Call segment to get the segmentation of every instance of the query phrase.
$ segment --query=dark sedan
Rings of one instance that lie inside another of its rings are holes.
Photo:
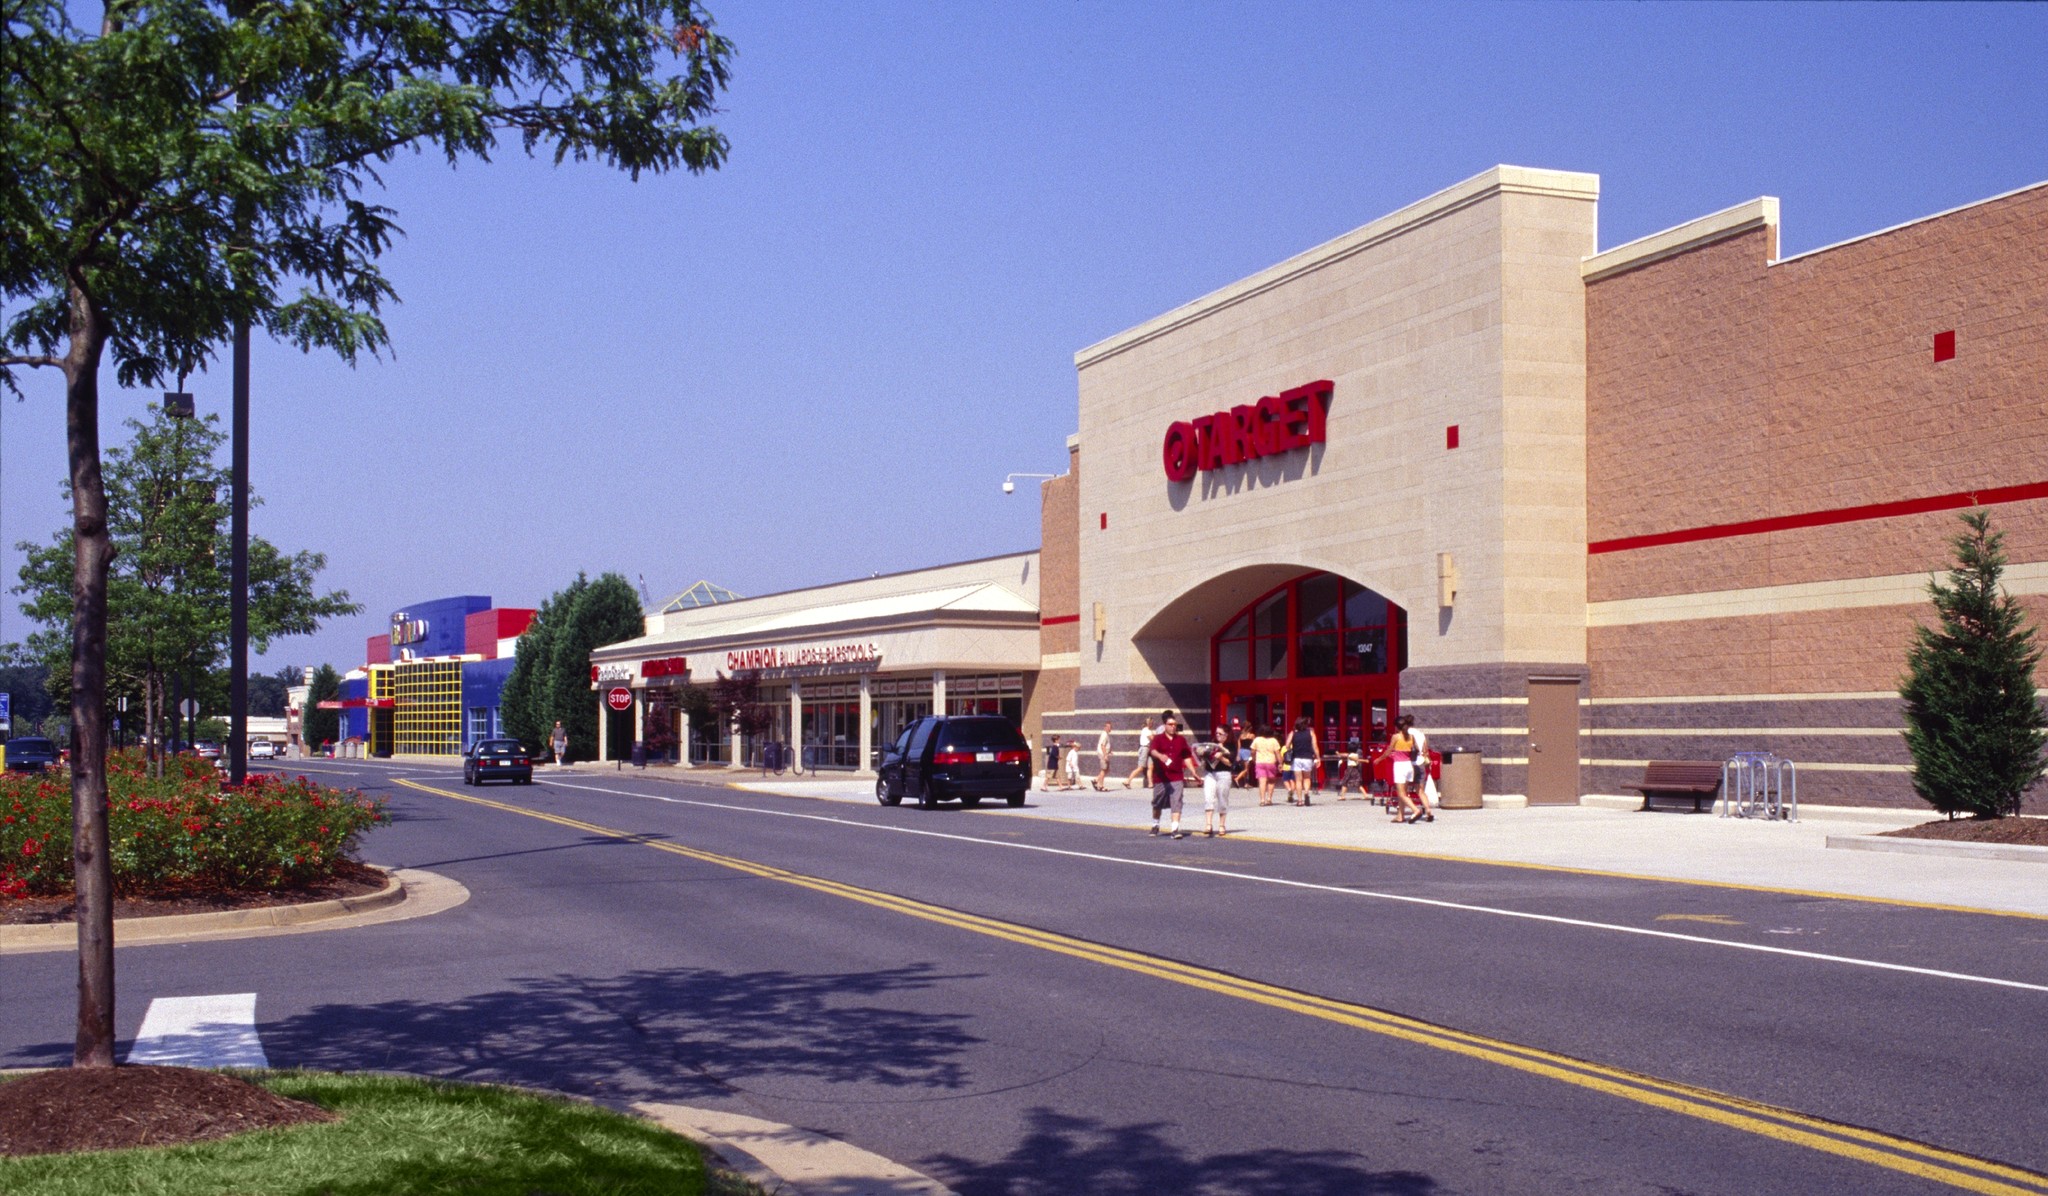
[[[477,742],[464,754],[464,785],[479,785],[489,781],[502,780],[525,784],[532,781],[532,755],[522,743],[510,739],[490,739]]]
[[[57,766],[60,761],[60,754],[55,744],[49,738],[25,736],[7,740],[4,746],[6,770],[10,772],[39,773]]]

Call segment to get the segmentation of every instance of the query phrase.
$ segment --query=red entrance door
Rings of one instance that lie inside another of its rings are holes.
[[[1326,757],[1342,752],[1353,739],[1364,745],[1386,741],[1399,706],[1399,673],[1406,663],[1405,612],[1369,589],[1333,574],[1317,573],[1302,576],[1261,596],[1228,621],[1212,642],[1212,719],[1238,719],[1247,727],[1277,726],[1285,733],[1300,718],[1308,718]]]

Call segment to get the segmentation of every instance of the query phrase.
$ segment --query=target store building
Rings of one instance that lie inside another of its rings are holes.
[[[1130,753],[1141,719],[1169,707],[1203,730],[1218,720],[1315,725],[1325,745],[1385,739],[1392,719],[1412,713],[1434,741],[1483,753],[1483,790],[1500,804],[1577,802],[1586,793],[1620,793],[1650,759],[1722,760],[1736,751],[1769,750],[1798,761],[1803,800],[1895,805],[1913,800],[1895,690],[1931,572],[1945,567],[1958,511],[1981,503],[2007,537],[2009,587],[2040,620],[2048,608],[2048,185],[2037,185],[1807,253],[1780,257],[1778,201],[1760,198],[1621,246],[1598,244],[1598,176],[1502,165],[1077,352],[1078,422],[1066,475],[1044,485],[1038,731],[1083,737],[1112,722]]]

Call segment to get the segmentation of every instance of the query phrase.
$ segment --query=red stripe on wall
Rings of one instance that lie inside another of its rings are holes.
[[[2048,498],[2048,481],[1791,515],[1590,542],[1588,554],[1599,554],[1675,544],[1695,542],[1981,506]]]
[[[1080,618],[1079,613],[1074,614],[1041,618],[1041,626],[1051,626],[1078,622]]]

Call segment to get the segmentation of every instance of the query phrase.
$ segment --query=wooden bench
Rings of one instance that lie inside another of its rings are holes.
[[[1698,761],[1649,761],[1640,784],[1625,786],[1643,794],[1642,811],[1649,811],[1653,797],[1692,798],[1695,812],[1702,812],[1702,802],[1714,800],[1720,791],[1724,769],[1720,762]]]

